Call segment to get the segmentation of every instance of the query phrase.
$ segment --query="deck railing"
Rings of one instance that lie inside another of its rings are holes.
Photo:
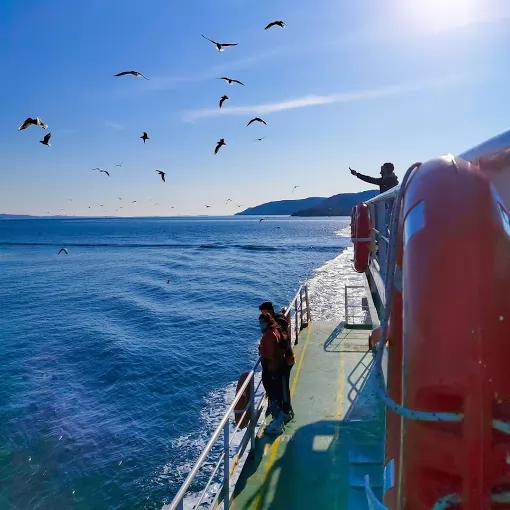
[[[380,319],[386,306],[385,291],[385,285],[387,277],[386,272],[387,262],[390,246],[389,224],[392,208],[400,188],[396,187],[371,199],[366,202],[369,208],[372,225],[372,234],[375,244],[375,250],[372,252],[367,277],[371,294],[376,300],[375,306]]]
[[[185,498],[197,476],[201,471],[216,445],[222,440],[222,452],[218,459],[214,461],[214,466],[208,480],[199,492],[197,502],[193,502],[193,508],[198,508],[207,498],[209,502],[209,508],[218,508],[222,503],[224,510],[229,510],[231,498],[231,483],[241,467],[241,461],[249,443],[250,451],[254,452],[256,438],[261,426],[260,420],[266,401],[266,396],[260,379],[257,384],[255,380],[260,372],[260,357],[253,367],[217,426],[210,439],[169,506],[164,507],[170,510],[183,510]],[[307,284],[301,286],[294,297],[285,309],[285,315],[291,325],[291,337],[293,345],[298,343],[299,332],[309,324],[311,317]],[[251,397],[239,421],[241,423],[249,411],[250,419],[248,426],[242,430],[231,421],[236,406],[248,387]],[[238,442],[235,448],[231,457],[231,447]],[[222,476],[220,481],[218,474],[222,469]]]

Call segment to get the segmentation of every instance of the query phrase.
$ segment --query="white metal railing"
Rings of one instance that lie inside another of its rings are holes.
[[[266,402],[266,396],[264,392],[260,394],[261,380],[255,386],[255,377],[259,373],[260,363],[260,357],[249,373],[212,435],[187,477],[167,509],[172,510],[182,510],[187,493],[217,443],[222,439],[223,444],[222,453],[216,461],[208,480],[198,494],[198,502],[193,505],[197,509],[206,497],[213,499],[208,508],[217,508],[222,502],[224,510],[229,510],[231,497],[230,490],[231,482],[241,467],[241,460],[249,443],[253,453],[257,434],[262,425],[258,425]],[[311,322],[308,288],[306,284],[300,287],[294,297],[285,309],[284,313],[291,327],[291,340],[294,345],[298,343],[299,332]],[[245,430],[240,429],[240,425],[233,426],[231,421],[236,405],[249,387],[251,397],[238,423],[242,423],[249,411],[250,417],[249,423]],[[238,433],[242,433],[239,443],[231,458],[230,449],[238,437]],[[222,467],[222,476],[220,482],[217,476]],[[218,480],[220,485],[213,486]]]
[[[371,324],[369,310],[368,300],[364,296],[366,289],[365,285],[345,285],[344,290],[344,322],[346,327],[353,326],[357,326],[365,324]],[[349,292],[351,289],[356,294],[360,294],[354,296],[354,300],[349,299]]]

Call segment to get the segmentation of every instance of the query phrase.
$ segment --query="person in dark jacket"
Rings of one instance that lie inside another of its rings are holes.
[[[381,177],[373,177],[364,175],[349,167],[351,174],[355,176],[361,180],[365,182],[373,184],[378,185],[380,189],[380,193],[383,193],[393,188],[399,184],[398,178],[394,172],[394,164],[387,162],[382,165],[380,173]]]
[[[259,307],[259,311],[269,313],[278,324],[281,338],[279,347],[282,351],[283,359],[279,369],[279,379],[281,382],[281,407],[284,414],[284,422],[287,423],[294,418],[294,411],[291,404],[290,385],[290,375],[292,368],[295,363],[295,358],[291,343],[291,328],[288,320],[285,314],[286,310],[282,308],[280,313],[275,312],[274,305],[270,302],[264,302]],[[274,403],[270,401],[268,408],[270,414],[274,407]]]

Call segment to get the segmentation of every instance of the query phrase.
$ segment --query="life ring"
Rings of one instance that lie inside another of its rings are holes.
[[[249,407],[251,399],[251,387],[249,384],[245,389],[243,393],[237,402],[235,406],[234,415],[236,423],[240,429],[246,428],[249,424],[251,420],[251,411]],[[249,375],[250,373],[246,372],[241,374],[237,384],[236,392],[236,396]]]
[[[369,208],[366,203],[360,203],[353,207],[351,217],[351,240],[354,245],[354,268],[358,273],[362,273],[366,272],[369,266],[369,262],[371,237],[371,229]]]

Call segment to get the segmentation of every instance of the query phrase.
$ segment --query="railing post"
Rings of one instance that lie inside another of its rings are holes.
[[[300,329],[304,328],[303,327],[303,287],[300,287],[299,300],[300,298]]]
[[[386,220],[386,203],[382,201],[376,204],[377,212],[377,217],[376,227],[379,232],[387,238],[388,232]],[[388,249],[388,247],[386,243],[380,239],[379,239],[377,244],[378,256],[377,256],[381,274],[385,283],[387,275],[385,274],[386,268],[386,264]]]
[[[295,334],[296,336],[295,341],[295,345],[299,344],[298,343],[299,337],[298,318],[298,302],[297,298],[295,301],[295,316],[294,314],[295,320]]]
[[[250,425],[249,423],[250,429],[250,455],[253,456],[255,452],[255,447],[256,427],[257,423],[256,419],[255,398],[255,386],[254,375],[250,382],[250,393],[251,397],[250,406]]]
[[[344,322],[346,326],[348,323],[348,287],[346,284],[344,287]]]
[[[229,510],[230,486],[230,479],[229,456],[229,444],[230,440],[229,433],[229,421],[227,421],[224,426],[224,459],[223,488],[224,492],[223,509],[225,510]]]
[[[305,285],[305,295],[307,314],[307,323],[309,324],[311,321],[311,315],[309,297],[308,291],[308,287],[309,286]]]

